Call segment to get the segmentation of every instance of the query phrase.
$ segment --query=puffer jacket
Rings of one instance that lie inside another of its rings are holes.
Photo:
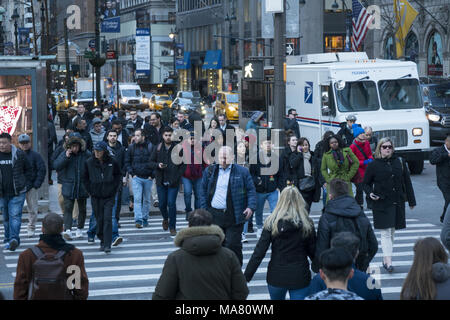
[[[58,183],[62,183],[62,194],[65,198],[72,199],[84,199],[89,197],[84,185],[84,178],[85,162],[91,157],[91,153],[86,150],[86,144],[84,140],[77,137],[71,137],[64,145],[64,151],[59,155],[55,161],[54,166],[58,174]],[[77,155],[71,155],[68,159],[65,152],[75,143],[82,145]]]
[[[146,179],[153,176],[153,170],[150,163],[150,159],[152,152],[154,148],[151,143],[144,142],[139,144],[133,143],[128,149],[125,155],[125,167],[127,172],[132,176],[136,176],[140,178]]]
[[[320,218],[318,226],[317,235],[316,251],[315,256],[316,258],[312,265],[312,270],[317,273],[319,269],[319,263],[318,259],[322,252],[330,248],[332,239],[336,233],[346,231],[352,232],[360,238],[360,251],[356,260],[356,267],[364,273],[378,250],[378,242],[373,229],[369,220],[365,215],[363,211],[354,198],[348,195],[344,195],[335,199],[329,200]],[[341,223],[346,227],[343,231],[341,228]],[[351,230],[346,228],[351,226]]]
[[[93,128],[89,131],[93,146],[95,146],[98,142],[103,141],[105,134],[105,129],[104,131],[103,127],[100,133],[97,133]]]
[[[267,271],[267,283],[273,286],[291,289],[299,289],[307,287],[311,280],[311,275],[308,257],[312,260],[314,259],[315,250],[316,234],[314,228],[308,236],[303,236],[303,225],[301,222],[297,227],[292,221],[286,220],[279,220],[277,225],[279,233],[274,237],[268,229],[264,228],[260,238],[250,259],[244,273],[247,281],[251,280],[261,262],[262,262],[270,245],[272,251],[270,260]]]
[[[97,198],[110,198],[115,196],[121,182],[122,174],[119,166],[116,161],[112,159],[108,153],[104,153],[104,161],[102,165],[96,157],[90,157],[85,164],[85,175],[84,180],[85,188],[92,197]]]
[[[32,187],[32,168],[24,152],[13,145],[11,145],[12,161],[13,179],[14,191],[14,195],[17,196],[24,192],[28,192]],[[2,182],[2,176],[0,170],[0,186]],[[0,198],[4,197],[3,196],[1,188],[0,189]]]
[[[32,150],[27,150],[29,151],[25,151],[28,161],[33,169],[31,170],[32,174],[31,183],[33,188],[38,189],[40,188],[43,182],[46,175],[46,167],[41,155],[38,153]]]
[[[175,239],[175,244],[179,249],[168,256],[153,295],[153,300],[180,300],[184,299],[193,300],[245,300],[249,292],[240,264],[235,254],[230,249],[221,246],[225,236],[221,228],[215,225],[207,226],[190,227],[179,231]]]
[[[248,169],[236,164],[232,164],[229,182],[231,185],[231,195],[233,206],[236,224],[240,224],[245,222],[245,218],[242,213],[244,212],[246,208],[250,208],[254,212],[256,211],[257,199],[255,187]],[[215,164],[210,166],[204,171],[200,190],[200,207],[207,210],[211,206],[211,202],[214,195],[217,182],[216,171],[218,175],[219,165]]]

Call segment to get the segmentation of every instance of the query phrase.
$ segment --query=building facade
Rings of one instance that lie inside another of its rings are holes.
[[[370,53],[371,57],[389,59],[402,59],[415,61],[418,66],[419,76],[425,78],[442,77],[446,78],[450,76],[449,34],[450,4],[450,0],[422,0],[418,1],[422,6],[418,5],[414,0],[409,3],[420,13],[414,21],[405,41],[405,48],[400,57],[398,57],[395,49],[394,34],[395,33],[394,14],[392,1],[383,0],[379,0],[374,3],[380,6],[381,18],[381,28],[373,31],[372,39],[367,41],[373,41],[373,49]]]

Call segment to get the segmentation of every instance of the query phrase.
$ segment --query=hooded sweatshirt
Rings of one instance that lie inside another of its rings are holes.
[[[327,205],[324,209],[318,225],[315,259],[312,266],[313,271],[317,273],[319,269],[318,259],[323,251],[330,248],[331,244],[331,240],[336,233],[347,231],[351,232],[360,237],[361,241],[359,250],[361,251],[356,259],[356,267],[362,271],[366,271],[370,262],[375,255],[378,249],[378,242],[370,222],[354,198],[348,195],[344,195],[328,201]]]

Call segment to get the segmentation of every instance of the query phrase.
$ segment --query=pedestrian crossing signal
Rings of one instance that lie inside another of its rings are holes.
[[[249,81],[263,81],[264,79],[264,65],[262,60],[246,60],[244,64],[243,72],[244,76],[243,79]]]

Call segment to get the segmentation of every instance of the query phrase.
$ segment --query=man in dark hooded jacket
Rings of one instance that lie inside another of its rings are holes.
[[[355,264],[358,269],[365,272],[378,249],[378,242],[373,229],[369,220],[365,215],[363,209],[359,206],[354,198],[348,195],[348,184],[344,181],[340,179],[332,179],[329,184],[329,193],[330,199],[327,204],[319,221],[317,234],[316,251],[315,257],[320,257],[320,254],[331,247],[331,240],[335,234],[346,231],[351,232],[360,238],[360,244],[359,253],[356,259]],[[312,270],[317,273],[319,270],[318,259],[316,258],[312,265]]]

